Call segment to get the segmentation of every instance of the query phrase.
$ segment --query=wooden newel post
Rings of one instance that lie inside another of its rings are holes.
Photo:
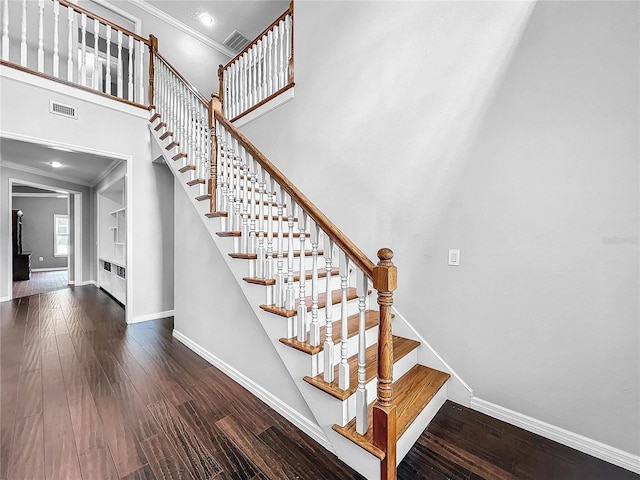
[[[154,77],[155,73],[154,64],[154,60],[155,54],[158,50],[158,39],[154,35],[150,35],[149,38],[149,86],[148,97],[149,107],[154,106]]]
[[[219,100],[221,104],[224,100],[224,88],[223,75],[224,67],[221,63],[218,68],[219,89],[218,94]]]
[[[378,301],[380,315],[378,341],[378,369],[377,400],[373,407],[373,444],[385,452],[385,457],[381,462],[381,480],[396,480],[396,408],[393,404],[392,388],[393,376],[393,348],[391,318],[391,308],[393,304],[393,292],[397,286],[397,269],[391,261],[394,253],[386,247],[378,251],[379,263],[373,268],[373,286],[378,292]]]
[[[217,94],[212,94],[212,96],[209,107],[209,129],[211,137],[210,173],[210,176],[208,182],[208,193],[210,196],[210,212],[213,213],[217,211],[217,159],[218,145],[215,118],[215,112],[221,113],[221,104],[220,99]]]

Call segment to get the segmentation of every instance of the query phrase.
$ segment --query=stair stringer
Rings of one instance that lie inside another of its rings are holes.
[[[242,278],[247,276],[248,268],[247,261],[230,258],[229,254],[233,245],[233,239],[216,236],[216,232],[221,231],[219,219],[208,219],[205,215],[208,211],[208,201],[201,202],[194,199],[199,193],[197,186],[188,186],[189,173],[179,173],[177,163],[172,160],[173,150],[168,151],[164,148],[170,140],[159,140],[160,132],[155,132],[150,125],[154,153],[159,152],[174,175],[178,178],[190,201],[198,213],[204,225],[232,273],[265,332],[269,338],[325,436],[318,438],[318,432],[305,432],[314,434],[316,440],[326,447],[330,447],[339,458],[369,479],[378,479],[380,474],[380,464],[377,458],[333,430],[332,425],[343,423],[341,417],[343,409],[340,401],[314,387],[303,380],[304,376],[310,375],[312,357],[282,344],[279,339],[286,336],[286,320],[264,311],[258,307],[264,302],[265,294],[264,287],[247,283]],[[398,443],[397,462],[401,461],[431,420],[447,397],[448,385],[446,384],[417,418]],[[452,374],[451,379],[460,379],[430,347],[426,348],[421,346],[412,361]],[[394,333],[424,342],[403,317],[398,316],[393,325]],[[308,362],[303,360],[302,356],[309,358]],[[463,402],[468,404],[470,400],[470,393],[469,399]],[[406,371],[406,366],[402,372],[396,378]]]

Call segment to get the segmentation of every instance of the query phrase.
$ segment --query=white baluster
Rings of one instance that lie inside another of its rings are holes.
[[[252,156],[250,165],[251,169],[248,173],[250,175],[251,187],[250,213],[249,234],[249,238],[248,253],[255,254],[257,246],[256,227],[256,210],[258,207],[257,201],[258,203],[257,191],[258,189],[256,172],[255,167],[255,161]]]
[[[111,75],[111,26],[107,24],[106,29],[106,73],[105,77],[106,89],[106,93],[110,95],[112,94]]]
[[[9,13],[8,6],[9,0],[4,0],[3,5],[3,22],[2,45],[2,60],[9,61],[9,37],[8,33],[9,29]]]
[[[257,90],[258,84],[258,67],[259,59],[257,54],[258,52],[258,45],[254,45],[252,48],[253,68],[252,69],[252,102],[251,106],[256,104],[261,100],[258,96],[258,88]]]
[[[118,29],[117,46],[117,95],[119,98],[123,98],[123,73],[122,50],[123,32]]]
[[[262,56],[262,38],[258,40],[255,46],[257,59],[256,64],[256,96],[257,102],[262,101],[265,97],[263,96],[262,85]]]
[[[53,50],[53,73],[54,77],[59,78],[59,10],[60,6],[58,0],[54,0],[53,6],[54,18]]]
[[[274,81],[273,88],[275,93],[280,87],[279,81],[280,77],[280,73],[279,75],[281,60],[282,60],[281,53],[280,42],[281,44],[280,35],[280,31],[277,24],[273,29],[274,35],[274,43],[273,47],[274,59]]]
[[[94,19],[93,32],[94,37],[93,66],[93,72],[92,76],[93,80],[93,88],[100,91],[99,76],[99,39],[100,23],[98,19]]]
[[[307,340],[307,324],[306,320],[307,314],[306,291],[306,273],[305,250],[307,214],[302,208],[299,208],[299,218],[298,222],[300,251],[299,288],[299,301],[297,317],[298,322],[297,329],[297,337],[298,341],[303,342]]]
[[[21,35],[21,58],[20,62],[21,66],[26,67],[27,65],[27,44],[26,40],[27,30],[26,7],[27,3],[26,0],[23,0],[22,5],[22,12]]]
[[[324,372],[323,377],[326,382],[330,383],[334,381],[334,368],[333,363],[334,353],[333,330],[332,332],[333,322],[333,302],[325,301],[325,339],[323,347],[324,357]],[[328,298],[331,294],[331,276],[333,248],[333,240],[325,235],[326,240],[324,256],[325,257],[326,277],[326,283],[325,296]]]
[[[86,36],[87,18],[86,14],[82,13],[81,16],[81,58],[79,63],[80,75],[80,83],[82,86],[86,86],[86,69],[87,61],[86,40]]]
[[[287,284],[285,296],[285,308],[288,310],[295,310],[294,272],[294,249],[293,245],[294,235],[294,230],[295,210],[296,204],[291,196],[290,199],[291,206],[287,208],[288,218],[288,246],[287,269]],[[297,325],[295,321],[295,317],[290,317],[288,324],[288,338],[297,337]]]
[[[312,346],[317,346],[321,343],[320,334],[320,326],[318,320],[318,286],[318,254],[319,228],[315,221],[310,220],[311,225],[310,232],[310,237],[312,257],[311,286],[311,317],[309,341]]]
[[[339,258],[339,273],[341,281],[341,334],[347,329],[348,321],[348,300],[349,272],[349,259],[345,252],[340,249]],[[341,339],[341,361],[339,365],[339,387],[344,390],[348,389],[350,386],[349,376],[350,374],[347,354],[348,356],[347,333]]]
[[[127,98],[130,102],[134,100],[133,79],[133,56],[134,40],[132,36],[128,36],[128,73]]]
[[[265,278],[265,247],[264,243],[265,227],[265,220],[272,224],[272,219],[271,210],[268,204],[268,198],[265,204],[266,187],[266,183],[263,176],[267,174],[258,163],[257,165],[258,173],[258,231],[256,252],[257,256],[256,265],[256,278]]]
[[[39,72],[44,72],[44,28],[43,24],[44,20],[44,0],[39,0],[39,19],[38,42],[38,65],[37,67]]]
[[[140,40],[137,41],[138,47],[138,67],[137,71],[138,85],[138,103],[142,104],[146,104],[144,96],[145,83],[144,80],[144,47],[146,44]]]
[[[368,293],[368,278],[358,268],[356,276],[356,289],[358,297],[359,320],[358,339],[358,388],[356,392],[356,432],[363,435],[367,432],[368,426],[367,410],[368,404],[366,386],[366,348],[365,323],[366,297]]]
[[[74,28],[74,24],[75,12],[72,7],[67,7],[68,21],[68,29],[67,62],[67,80],[73,83],[73,56]]]
[[[277,250],[277,257],[275,282],[275,305],[280,308],[284,307],[285,293],[284,251],[284,205],[285,194],[282,188],[279,188],[278,205],[278,215]],[[286,207],[289,208],[294,208],[291,204]]]
[[[292,47],[292,43],[291,24],[292,19],[290,15],[287,15],[284,20],[285,40],[286,38],[285,44],[284,67],[284,85],[289,84],[289,78],[290,74],[289,70]]]
[[[241,239],[241,253],[248,253],[248,247],[249,243],[248,239],[249,235],[248,208],[248,175],[249,177],[248,166],[242,161],[241,172],[239,172],[239,177],[242,181],[242,216]]]
[[[242,194],[241,171],[241,164],[240,151],[237,140],[234,137],[233,141],[234,147],[233,149],[234,153],[234,179],[235,183],[234,202],[234,231],[241,231],[242,225]]]
[[[265,273],[264,277],[270,279],[275,279],[275,267],[273,255],[273,238],[274,234],[273,225],[273,219],[271,218],[272,206],[277,203],[275,193],[274,182],[272,178],[268,177],[266,184],[267,196],[267,206],[266,211],[268,212],[269,218],[267,222],[267,242],[265,266]],[[278,221],[281,221],[281,214],[277,214]]]
[[[286,42],[284,26],[284,21],[281,21],[277,27],[280,32],[280,44],[278,50],[279,60],[279,64],[278,87],[280,88],[284,87],[286,83],[285,74],[285,64],[287,60],[285,57],[285,44]]]

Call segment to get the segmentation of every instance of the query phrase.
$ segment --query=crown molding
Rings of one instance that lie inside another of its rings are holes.
[[[208,46],[231,58],[235,57],[237,53],[228,48],[222,44],[215,41],[209,38],[171,16],[151,5],[144,0],[127,0],[128,2],[153,15],[164,22],[169,24]]]
[[[68,176],[61,175],[54,173],[41,169],[24,165],[14,162],[3,159],[2,163],[2,167],[10,168],[15,170],[55,179],[71,183],[88,187],[92,186],[90,183],[78,180],[70,180]]]

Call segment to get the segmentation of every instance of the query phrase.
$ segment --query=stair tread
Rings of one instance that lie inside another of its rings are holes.
[[[281,316],[289,318],[295,316],[297,313],[297,309],[299,304],[299,300],[297,298],[295,303],[296,307],[294,310],[288,310],[283,307],[277,307],[274,305],[269,305],[261,304],[260,308],[268,312]],[[342,290],[332,290],[332,304],[334,305],[340,303],[342,296]],[[326,307],[326,291],[318,295],[318,308],[320,309]],[[356,289],[351,287],[347,291],[347,299],[350,300],[357,298]],[[307,307],[307,311],[311,311],[311,296],[307,296],[305,299]]]
[[[156,131],[158,131],[167,126],[165,122],[159,122],[154,129]]]
[[[250,260],[257,259],[257,254],[251,253],[229,253],[228,255],[233,258],[240,259],[248,259]],[[306,257],[312,256],[312,252],[306,249],[305,254]],[[294,257],[297,258],[301,255],[299,251],[294,251]],[[320,250],[318,252],[318,256],[322,256],[324,252]],[[288,252],[284,252],[284,258],[288,258]]]
[[[244,277],[243,280],[249,283],[259,285],[268,286],[275,285],[275,280],[273,279],[252,277]],[[326,278],[326,269],[321,267],[318,271],[318,278]],[[339,274],[339,269],[335,267],[332,271],[332,276],[335,276]],[[308,272],[305,279],[310,280],[312,276],[312,272]],[[299,274],[294,276],[294,282],[298,282],[300,277]]]
[[[180,168],[179,171],[180,173],[184,173],[190,170],[195,170],[196,168],[196,166],[191,164],[189,164]]]
[[[176,161],[183,158],[185,158],[189,155],[185,152],[181,152],[179,153],[178,153],[172,157],[172,160]]]
[[[173,136],[173,132],[168,130],[166,131],[159,136],[160,140],[163,140],[170,136]]]
[[[443,372],[421,365],[416,365],[393,384],[393,403],[397,409],[396,414],[397,424],[396,440],[400,439],[405,432],[426,406],[433,398],[450,377],[448,373]],[[358,434],[355,430],[356,419],[351,420],[345,427],[334,425],[332,429],[339,433],[379,458],[384,459],[384,453],[372,444],[372,428],[373,402],[368,408],[368,423],[370,427],[365,435]]]
[[[207,200],[211,198],[211,195],[209,194],[206,194],[195,197],[195,199],[198,201],[202,201]]]
[[[321,343],[317,346],[312,346],[309,342],[310,335],[307,333],[307,340],[303,342],[298,341],[296,337],[290,338],[280,338],[279,341],[284,344],[303,352],[312,355],[316,354],[323,350],[324,346],[324,341],[326,334],[326,326],[320,327],[320,335]],[[359,313],[355,313],[347,318],[348,332],[348,339],[354,336],[358,333]],[[379,324],[379,311],[367,310],[365,313],[365,329],[367,330]],[[341,341],[340,328],[340,319],[331,323],[333,327],[332,332],[333,343],[337,345]]]
[[[158,117],[159,119],[161,115],[157,112],[153,114],[149,120],[150,123],[153,123]]]
[[[226,218],[227,216],[227,212],[209,212],[204,214],[207,218],[221,218],[219,217]]]
[[[205,179],[201,178],[197,178],[187,182],[188,187],[189,186],[193,186],[199,184],[204,184],[206,183]]]
[[[334,366],[334,382],[326,382],[321,374],[314,377],[305,376],[304,380],[327,393],[340,400],[345,400],[357,390],[358,382],[357,374],[358,364],[357,352],[348,359],[350,379],[349,389],[345,390],[340,389],[338,385],[338,375],[339,365]],[[393,347],[394,361],[399,360],[418,347],[421,342],[393,335]],[[366,381],[367,383],[375,378],[377,374],[377,343],[366,348]]]

